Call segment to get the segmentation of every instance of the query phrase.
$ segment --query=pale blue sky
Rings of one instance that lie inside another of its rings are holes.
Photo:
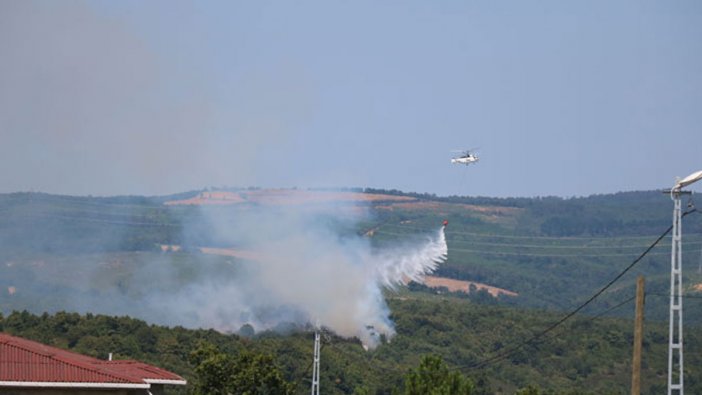
[[[576,196],[672,186],[674,179],[702,168],[702,3],[698,1],[374,1],[183,2],[165,1],[0,1],[0,192],[30,190],[72,194],[167,194],[206,186],[321,187],[373,187],[430,193],[493,196]],[[480,147],[481,163],[466,168],[449,164],[452,149]]]

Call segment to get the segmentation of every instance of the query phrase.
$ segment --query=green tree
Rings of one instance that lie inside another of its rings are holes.
[[[516,392],[516,395],[540,395],[540,392],[539,387],[532,385],[528,385],[527,387],[520,389]]]
[[[195,387],[195,394],[220,395],[234,394],[239,395],[280,395],[292,394],[293,390],[292,385],[285,380],[272,357],[268,355],[244,351],[235,357],[221,352],[213,345],[203,341],[196,350],[192,352],[190,357],[191,363],[195,365],[195,372],[197,376]]]
[[[474,383],[468,378],[455,371],[450,371],[447,366],[439,356],[428,355],[423,358],[417,370],[411,369],[405,377],[404,384],[405,388],[404,395],[470,395],[474,389]]]
[[[245,395],[261,394],[282,395],[293,393],[291,384],[285,381],[279,369],[270,355],[247,352],[243,352],[234,360],[234,373],[232,377],[233,391],[231,393]]]
[[[197,349],[192,352],[190,356],[190,361],[195,367],[195,371],[197,378],[195,385],[195,394],[227,395],[229,392],[228,388],[232,387],[232,379],[234,368],[233,360],[226,354],[219,352],[215,346],[207,342],[201,342]]]

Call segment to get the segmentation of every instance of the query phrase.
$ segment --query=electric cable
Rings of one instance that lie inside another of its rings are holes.
[[[576,308],[554,323],[545,329],[533,335],[528,339],[521,342],[491,357],[470,365],[455,366],[454,369],[464,369],[473,370],[482,368],[489,365],[503,360],[507,358],[524,347],[538,340],[548,333],[554,330],[566,321],[572,317],[593,301],[603,293],[646,256],[672,229],[674,225],[671,225],[637,258],[616,276],[592,296]],[[692,213],[697,211],[695,207],[681,215],[681,219]]]
[[[75,216],[60,215],[44,213],[28,214],[28,217],[54,218],[74,221],[78,221],[109,224],[116,225],[134,226],[153,227],[181,227],[181,224],[173,223],[140,222],[132,221],[114,221],[106,219]]]
[[[611,307],[610,307],[603,311],[582,321],[583,322],[591,322],[596,320],[607,314],[624,306],[636,299],[636,294],[623,301]],[[545,338],[541,339],[539,343],[534,342],[534,345],[540,344],[545,342],[549,339]]]
[[[452,252],[499,256],[518,256],[541,257],[560,257],[564,258],[571,257],[613,257],[632,256],[634,252],[626,253],[628,252],[607,253],[606,250],[615,250],[619,251],[636,248],[643,248],[647,245],[604,245],[600,246],[590,245],[555,245],[521,244],[514,244],[507,242],[468,241],[466,240],[452,240],[449,236],[448,240],[452,245],[461,244],[466,244],[482,246],[494,246],[508,249],[527,248],[532,252],[499,251],[469,248],[451,248]],[[407,236],[407,234],[393,232],[389,232],[384,230],[375,230],[380,234],[385,234],[399,236]],[[537,250],[563,250],[573,252],[571,253],[545,253]],[[702,245],[702,241],[692,241],[685,244],[686,247],[693,246]],[[588,254],[577,253],[577,251],[591,251],[593,250],[602,250],[604,253],[586,253]],[[660,253],[651,253],[648,255],[666,255],[667,253],[662,252]],[[618,239],[601,239],[597,241],[610,241]],[[589,238],[581,240],[594,240]],[[664,243],[661,247],[668,245]]]
[[[588,319],[586,322],[593,321],[603,316],[608,313],[617,309],[623,306],[636,299],[636,295],[633,296],[623,301],[616,305],[611,307],[604,311]]]
[[[680,295],[681,298],[688,299],[702,299],[702,295]],[[664,297],[668,297],[672,296],[670,294],[656,293],[651,293],[647,292],[646,295],[657,296]]]
[[[449,237],[446,238],[453,244],[461,244],[478,245],[493,246],[513,248],[529,248],[552,249],[577,249],[619,249],[644,248],[648,245],[641,244],[627,245],[562,245],[530,244],[514,244],[503,242],[477,241],[461,240],[455,240]],[[407,236],[407,234],[391,232],[381,230],[376,233],[398,236]],[[686,245],[702,245],[702,241],[694,241],[692,242],[687,242]],[[608,241],[615,240],[617,239],[605,239],[601,241]]]
[[[613,257],[632,256],[634,253],[622,253],[600,254],[548,254],[511,252],[493,251],[485,251],[469,249],[457,249],[453,248],[449,251],[458,252],[473,253],[477,254],[490,255],[513,256],[542,257]],[[669,253],[653,253],[649,255],[665,255]]]
[[[50,203],[61,202],[72,204],[78,204],[82,206],[102,206],[113,207],[155,209],[168,209],[168,207],[158,203],[150,202],[147,204],[124,203],[114,202],[114,198],[86,197],[75,197],[59,195],[50,195],[44,196],[39,193],[32,193],[30,192],[25,200],[29,203],[42,202]],[[110,202],[105,202],[100,200],[113,200]]]
[[[647,245],[636,244],[632,245],[603,245],[599,246],[591,245],[548,245],[544,244],[540,245],[532,244],[512,244],[506,243],[484,242],[476,241],[478,242],[463,240],[454,240],[448,239],[454,244],[462,244],[479,245],[494,246],[514,248],[529,248],[552,249],[574,249],[578,250],[599,249],[620,249],[643,248],[647,247]],[[686,245],[702,245],[702,241],[695,241],[693,242],[687,242]]]
[[[605,236],[534,236],[512,235],[489,234],[485,233],[467,232],[459,231],[452,227],[451,233],[458,235],[466,235],[470,236],[497,239],[503,238],[510,239],[533,239],[556,240],[564,241],[573,240],[573,241],[588,240],[600,241],[607,240],[642,240],[649,239],[654,235],[634,236],[621,236],[617,237]],[[396,224],[386,222],[377,226],[376,229],[383,227],[390,227],[398,229],[403,229],[426,230],[426,228]],[[702,233],[688,233],[687,236],[700,236]],[[381,230],[380,232],[384,233],[388,231]],[[397,234],[401,236],[405,234]]]

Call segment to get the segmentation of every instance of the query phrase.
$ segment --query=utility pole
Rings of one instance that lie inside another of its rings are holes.
[[[641,361],[642,344],[644,309],[644,277],[639,275],[637,279],[636,296],[635,325],[634,332],[633,357],[632,362],[632,376],[631,395],[640,395],[640,383]]]
[[[311,395],[319,395],[319,391],[320,359],[320,329],[318,325],[315,329],[314,357],[313,364],[313,374],[311,391]]]
[[[674,202],[673,227],[671,257],[670,297],[669,320],[669,342],[668,365],[668,395],[677,394],[684,395],[683,381],[683,338],[682,283],[682,269],[681,265],[682,255],[681,202],[680,195],[686,192],[674,188],[671,192],[671,197]]]
[[[674,202],[671,259],[671,273],[669,333],[668,384],[668,395],[672,395],[674,391],[680,395],[684,395],[683,378],[683,322],[682,299],[682,262],[681,195],[691,195],[692,191],[685,191],[681,189],[702,179],[702,169],[682,179],[678,179],[674,187],[667,191]],[[676,366],[677,372],[673,371]]]

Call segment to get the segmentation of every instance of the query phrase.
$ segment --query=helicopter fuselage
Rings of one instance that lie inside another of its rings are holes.
[[[464,156],[451,159],[451,163],[458,164],[463,164],[467,165],[478,162],[478,157],[471,155],[467,155],[469,156]]]

